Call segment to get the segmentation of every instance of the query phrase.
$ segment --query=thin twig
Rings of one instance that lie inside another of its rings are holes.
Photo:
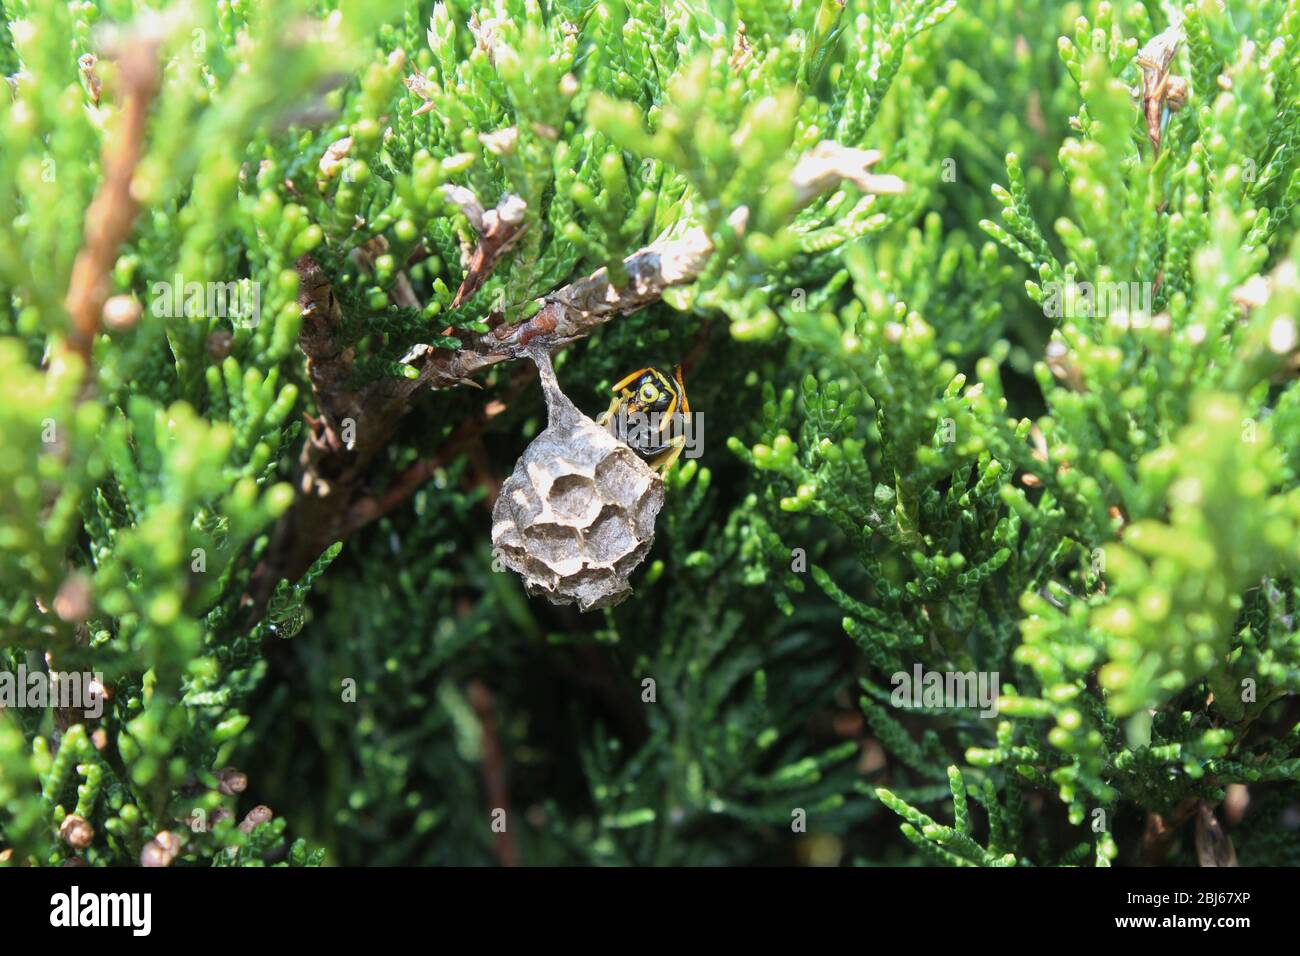
[[[509,799],[503,755],[494,717],[494,704],[492,694],[481,680],[475,679],[470,682],[468,697],[482,728],[482,767],[490,817],[498,810],[504,814],[504,829],[494,832],[494,848],[501,865],[505,867],[516,867],[520,865],[519,853],[510,829],[512,822],[510,818]]]
[[[88,361],[110,287],[110,276],[121,246],[129,234],[140,207],[130,187],[142,155],[150,105],[160,83],[156,41],[133,37],[125,43],[118,58],[120,81],[124,89],[125,103],[118,132],[106,142],[103,155],[103,180],[86,213],[83,244],[74,262],[65,304],[72,321],[69,343],[74,351]]]
[[[526,373],[518,378],[505,397],[488,402],[475,414],[461,422],[433,456],[418,461],[399,472],[380,496],[367,495],[361,498],[350,509],[341,529],[345,535],[350,535],[371,522],[388,513],[404,501],[439,469],[449,464],[462,450],[481,439],[482,430],[490,421],[506,410],[509,405],[523,390],[536,373],[533,367],[521,367]]]

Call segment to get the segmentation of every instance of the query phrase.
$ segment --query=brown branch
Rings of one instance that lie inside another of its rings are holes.
[[[299,344],[307,359],[306,366],[317,409],[332,431],[341,431],[341,422],[357,413],[356,397],[348,388],[355,356],[353,348],[341,349],[336,343],[337,332],[342,321],[341,310],[333,294],[328,277],[310,254],[301,257],[296,264],[299,280],[298,300],[302,316],[299,338]]]
[[[485,787],[490,817],[497,809],[504,813],[505,830],[494,833],[495,852],[503,867],[516,867],[520,865],[519,853],[510,826],[509,799],[504,759],[494,717],[494,704],[492,694],[482,681],[476,679],[469,682],[468,697],[482,728],[482,764]]]
[[[160,80],[156,42],[134,37],[126,41],[118,57],[119,76],[125,95],[120,129],[105,145],[103,156],[103,179],[86,213],[82,247],[74,262],[64,306],[73,320],[68,341],[74,351],[88,361],[110,287],[110,275],[122,244],[128,236],[140,207],[130,187],[142,155],[150,104],[157,91]]]
[[[1142,837],[1138,848],[1137,861],[1139,866],[1157,866],[1161,865],[1172,846],[1180,828],[1197,813],[1200,801],[1194,797],[1186,797],[1177,804],[1169,821],[1160,814],[1148,813]]]
[[[506,193],[493,210],[483,211],[476,197],[461,200],[461,205],[480,233],[480,240],[471,255],[464,278],[451,304],[453,310],[478,291],[487,280],[503,256],[516,244],[527,228],[526,205],[519,197]],[[458,187],[445,187],[454,196],[458,191],[468,193]]]
[[[481,434],[476,434],[466,447],[466,454],[471,471],[466,484],[473,489],[481,489],[484,493],[483,503],[490,514],[498,498],[502,481],[492,467]]]
[[[1218,821],[1210,804],[1205,801],[1201,801],[1198,808],[1195,835],[1195,844],[1199,865],[1203,867],[1238,867],[1237,856],[1231,839]]]
[[[380,496],[367,495],[360,498],[350,509],[343,523],[342,532],[346,537],[397,507],[440,468],[444,467],[464,449],[480,441],[483,427],[507,408],[537,374],[534,366],[521,366],[522,375],[518,377],[505,397],[488,402],[474,415],[461,422],[434,456],[416,462],[397,474]]]
[[[462,383],[474,374],[497,363],[526,357],[530,343],[539,338],[552,351],[584,336],[613,317],[630,314],[660,300],[667,288],[691,282],[698,276],[713,249],[705,230],[696,228],[677,239],[661,239],[623,260],[629,280],[621,290],[612,284],[604,268],[547,296],[541,309],[531,319],[514,325],[498,324],[494,329],[470,339],[460,350],[450,351],[419,344],[407,353],[406,362],[420,370],[419,378],[394,382],[393,387],[406,396],[425,385],[438,389]]]

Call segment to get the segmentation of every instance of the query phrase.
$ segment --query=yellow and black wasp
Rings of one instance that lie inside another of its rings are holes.
[[[673,424],[689,415],[690,411],[680,366],[675,366],[671,377],[657,368],[647,367],[634,371],[612,386],[613,398],[608,408],[596,421],[607,428],[613,421],[616,434],[653,468],[663,473],[673,465],[685,447],[686,437],[680,428],[674,429]]]

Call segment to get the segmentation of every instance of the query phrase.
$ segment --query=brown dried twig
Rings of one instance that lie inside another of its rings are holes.
[[[150,105],[158,89],[160,78],[156,41],[133,37],[124,42],[117,58],[119,77],[125,101],[118,130],[106,143],[103,156],[103,180],[86,213],[83,244],[74,262],[65,304],[72,321],[69,344],[84,359],[89,359],[110,287],[110,274],[121,246],[129,234],[140,207],[130,187],[142,155]]]
[[[435,455],[419,460],[397,474],[382,494],[363,496],[350,508],[342,529],[345,537],[396,508],[439,469],[445,467],[463,450],[480,442],[483,428],[506,409],[536,376],[535,367],[521,364],[521,372],[504,397],[487,402],[478,413],[467,418],[452,432]]]
[[[1201,801],[1198,807],[1195,836],[1195,844],[1200,867],[1236,867],[1238,863],[1233,843],[1219,822],[1212,807],[1206,801]]]
[[[482,728],[482,766],[489,813],[503,812],[505,828],[494,833],[494,848],[499,861],[503,867],[516,867],[520,865],[519,853],[510,829],[509,799],[504,758],[494,719],[494,704],[491,692],[481,680],[471,680],[468,690],[468,697]]]
[[[1136,60],[1143,73],[1141,96],[1148,135],[1156,155],[1160,152],[1166,108],[1177,111],[1187,99],[1187,85],[1183,78],[1173,75],[1169,71],[1183,38],[1181,24],[1175,24],[1151,39],[1137,54]]]
[[[1169,819],[1158,813],[1148,813],[1144,830],[1139,846],[1137,860],[1140,866],[1156,866],[1161,865],[1172,846],[1180,828],[1198,811],[1199,801],[1194,797],[1188,797],[1179,802],[1174,809]]]
[[[451,308],[456,308],[478,291],[487,280],[498,263],[527,230],[526,205],[522,199],[509,193],[505,194],[494,209],[484,211],[477,198],[463,187],[445,186],[444,193],[450,200],[460,207],[480,234],[480,239],[470,256],[465,276],[451,304]]]

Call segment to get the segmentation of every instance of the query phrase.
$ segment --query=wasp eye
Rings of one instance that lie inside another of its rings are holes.
[[[643,403],[651,403],[655,401],[659,398],[659,391],[657,387],[649,382],[640,387],[638,398]]]

